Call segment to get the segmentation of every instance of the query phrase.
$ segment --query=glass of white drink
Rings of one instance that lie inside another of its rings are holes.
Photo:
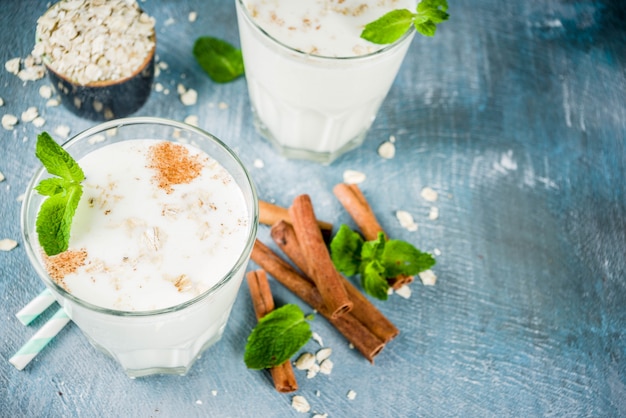
[[[274,145],[286,158],[297,158],[329,163],[344,153],[362,144],[371,125],[394,80],[415,33],[413,26],[397,41],[388,45],[376,45],[359,38],[364,25],[393,9],[402,8],[415,9],[417,0],[358,1],[280,0],[270,2],[259,0],[236,0],[239,30],[246,75],[257,131]]]
[[[258,204],[255,189],[247,171],[237,156],[217,138],[195,127],[169,120],[142,117],[115,120],[104,123],[79,134],[62,146],[78,163],[84,172],[83,191],[72,223],[68,249],[56,255],[47,256],[38,242],[36,218],[44,198],[33,189],[43,179],[49,176],[44,168],[39,169],[29,184],[23,205],[21,219],[26,251],[37,273],[73,321],[96,347],[113,357],[130,377],[162,373],[185,374],[201,353],[221,338],[243,277],[257,232]]]

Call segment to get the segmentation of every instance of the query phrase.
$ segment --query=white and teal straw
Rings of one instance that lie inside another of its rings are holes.
[[[49,307],[55,300],[51,292],[47,288],[38,295],[33,299],[18,312],[17,311],[16,316],[20,322],[24,325],[28,325]]]
[[[64,327],[70,320],[63,308],[59,308],[55,314],[40,328],[18,352],[14,356],[9,359],[9,362],[15,366],[19,370],[23,370],[29,363]]]

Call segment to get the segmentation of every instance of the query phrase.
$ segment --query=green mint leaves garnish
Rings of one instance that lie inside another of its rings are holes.
[[[206,36],[198,38],[195,43],[193,49],[193,54],[197,61],[213,81],[220,83],[226,83],[235,79],[244,74],[244,65],[241,51],[230,44],[220,39]]]
[[[82,194],[82,187],[81,183],[85,177],[83,172],[76,161],[58,144],[52,138],[48,133],[44,132],[37,137],[36,155],[50,175],[58,176],[42,180],[34,189],[39,193],[47,197],[41,205],[36,221],[36,229],[40,244],[48,256],[56,255],[68,249],[72,220]]]
[[[361,38],[377,44],[389,44],[394,42],[402,37],[410,27],[412,23],[418,32],[425,36],[431,37],[435,35],[437,24],[449,19],[447,0],[423,0],[418,3],[415,14],[407,9],[399,9],[391,11],[374,21],[367,24],[361,34]]]
[[[289,359],[303,346],[308,342],[312,335],[308,321],[313,317],[306,316],[298,306],[293,304],[286,304],[262,317],[249,336],[245,347],[244,360],[247,367],[251,369],[264,369],[280,365]]]
[[[345,225],[341,225],[330,245],[332,262],[339,271],[348,276],[360,274],[363,288],[366,293],[378,299],[387,300],[389,285],[386,279],[401,275],[414,275],[429,269],[435,264],[435,260],[430,254],[422,252],[409,243],[399,240],[386,240],[382,231],[376,240],[366,241],[358,234]]]

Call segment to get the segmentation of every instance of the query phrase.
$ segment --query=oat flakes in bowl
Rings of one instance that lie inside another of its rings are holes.
[[[45,65],[52,84],[59,94],[62,102],[68,109],[79,116],[95,120],[108,120],[129,115],[138,110],[149,97],[154,76],[154,60],[156,45],[155,20],[149,16],[132,0],[62,0],[50,7],[38,20],[33,56],[42,60]]]

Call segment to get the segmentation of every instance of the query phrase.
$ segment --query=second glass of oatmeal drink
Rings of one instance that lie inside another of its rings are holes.
[[[417,0],[271,0],[235,0],[246,76],[256,129],[264,137],[285,157],[310,160],[328,164],[344,153],[362,144],[371,125],[394,80],[415,33],[413,27],[396,42],[388,45],[377,45],[360,38],[364,25],[395,9],[415,10]]]
[[[257,232],[258,204],[255,189],[247,171],[237,156],[217,138],[195,127],[170,120],[141,117],[115,120],[101,124],[77,135],[63,146],[84,171],[83,190],[71,227],[68,250],[47,256],[39,244],[36,221],[43,199],[33,188],[49,174],[42,168],[35,174],[25,195],[21,219],[26,251],[36,272],[68,315],[95,346],[115,359],[129,376],[134,377],[156,374],[185,374],[201,353],[220,339],[224,331],[247,265]]]

